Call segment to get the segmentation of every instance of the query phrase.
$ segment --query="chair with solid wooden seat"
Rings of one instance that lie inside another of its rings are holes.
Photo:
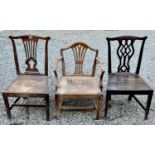
[[[55,64],[54,71],[56,82],[56,88],[55,97],[56,107],[57,117],[61,116],[60,115],[60,111],[61,109],[74,110],[89,110],[96,109],[96,119],[100,118],[101,109],[102,105],[102,81],[104,73],[103,67],[103,63],[102,59],[98,57],[98,50],[90,47],[86,44],[81,42],[77,42],[79,43],[75,43],[70,46],[66,48],[61,49],[60,54],[61,52],[61,58],[56,61]],[[93,104],[88,106],[70,106],[62,105],[65,99],[91,99]],[[66,70],[65,64],[66,64],[64,53],[68,53],[67,52],[74,55],[74,73],[70,75],[67,75]],[[94,56],[90,75],[84,73],[83,68],[84,60],[85,62],[86,53],[91,53],[91,51]],[[58,75],[57,71],[58,65],[61,61],[62,65],[62,77],[59,81],[58,79]],[[95,77],[96,67],[97,65],[101,70],[100,78],[99,82],[98,82]]]
[[[148,38],[146,37],[126,36],[119,36],[121,37],[107,38],[108,46],[108,80],[107,89],[105,111],[105,117],[107,117],[107,113],[109,106],[109,102],[111,99],[111,95],[129,95],[128,100],[131,101],[133,97],[137,102],[143,109],[145,111],[145,115],[144,119],[147,119],[148,117],[150,107],[153,94],[153,90],[139,75],[143,52],[145,41]],[[138,55],[138,62],[137,64],[135,73],[131,73],[131,60],[133,56],[135,53],[135,48],[136,48],[135,44],[136,40],[140,42],[140,51]],[[118,61],[119,63],[117,67],[117,71],[116,72],[112,72],[112,43],[117,41],[118,45],[114,52],[117,54]],[[137,95],[146,95],[148,96],[146,106],[145,106],[141,103],[137,97]]]
[[[51,37],[47,37],[33,36],[26,35],[22,36],[18,36],[16,37],[10,36],[9,38],[11,39],[13,47],[14,58],[16,67],[16,71],[17,75],[16,79],[11,82],[11,83],[2,94],[3,94],[3,97],[5,105],[8,118],[11,119],[11,110],[14,106],[35,107],[45,107],[46,109],[46,118],[48,121],[50,117],[49,114],[49,102],[48,81],[48,42],[50,38]],[[17,50],[17,40],[18,40],[22,41],[24,48],[23,48],[25,55],[25,60],[26,70],[22,73],[19,63],[19,58],[18,56],[19,52],[23,52]],[[17,102],[22,98],[26,99],[27,97],[31,97],[44,98],[46,102],[46,104],[38,105],[40,104],[18,104]],[[38,62],[37,60],[37,56],[38,52],[43,52],[45,53],[44,62],[45,60],[44,69],[44,73],[40,73],[38,68],[37,67]],[[38,41],[42,41],[44,45],[44,47],[43,51],[39,51],[38,48]],[[9,104],[9,100],[7,99],[10,97],[16,97],[16,99],[12,105]]]

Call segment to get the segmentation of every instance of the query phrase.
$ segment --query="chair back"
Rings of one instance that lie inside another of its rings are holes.
[[[91,48],[91,47],[86,44],[82,42],[77,42],[66,48],[61,49],[60,51],[62,58],[62,74],[63,76],[67,76],[66,69],[66,61],[64,55],[68,50],[69,55],[68,59],[69,59],[71,54],[73,54],[74,60],[74,66],[70,66],[73,67],[74,67],[73,72],[71,75],[82,76],[88,75],[89,74],[85,74],[83,70],[84,62],[87,63],[88,63],[88,60],[86,59],[87,53],[89,54],[91,53],[91,56],[94,54],[93,60],[91,67],[91,72],[89,76],[95,76],[96,64],[97,63],[96,59],[98,55],[98,50],[96,49]],[[94,52],[92,53],[90,52]]]
[[[131,60],[133,56],[135,53],[135,47],[136,49],[135,42],[137,41],[141,42],[140,43],[139,53],[137,57],[138,57],[138,61],[136,66],[136,70],[135,73],[138,74],[139,74],[142,58],[143,52],[145,41],[147,38],[148,37],[144,37],[128,36],[118,36],[120,37],[106,38],[108,43],[108,74],[112,73],[112,53],[113,55],[112,46],[112,42],[116,42],[118,43],[116,49],[115,47],[114,55],[115,53],[117,54],[118,62],[117,68],[117,72],[130,72],[131,66]]]
[[[48,76],[48,42],[50,39],[50,37],[45,37],[26,35],[22,35],[24,36],[9,36],[10,40],[11,38],[13,48],[14,58],[16,67],[16,71],[17,75],[26,74],[32,75],[38,74],[36,75],[44,75]],[[38,42],[40,41],[44,41],[44,50],[43,48],[44,56],[44,73],[42,74],[39,71],[37,64],[38,64],[37,57],[38,52],[43,52],[38,50]],[[17,44],[20,45],[17,42],[17,40],[21,40],[23,45],[22,51],[23,49],[25,54],[25,56],[24,60],[26,61],[24,62],[26,67],[24,73],[21,73],[21,70],[19,64],[19,59],[18,54],[21,54],[18,52],[22,52],[21,49],[17,50]]]

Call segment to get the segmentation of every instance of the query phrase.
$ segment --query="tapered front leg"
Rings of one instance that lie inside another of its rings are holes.
[[[98,98],[98,102],[96,116],[96,120],[99,120],[100,118],[102,107],[103,96],[101,94]]]
[[[49,121],[50,120],[50,116],[49,103],[49,95],[47,95],[45,99],[46,101],[46,120]]]
[[[55,105],[56,111],[56,115],[59,120],[60,117],[60,113],[61,107],[63,100],[62,96],[58,95],[55,95]]]
[[[8,98],[4,92],[3,94],[3,98],[6,110],[8,119],[11,119],[11,111],[9,105]]]
[[[131,101],[132,99],[132,95],[129,95],[128,97],[128,101]]]
[[[148,96],[146,108],[145,115],[144,119],[146,119],[144,120],[148,119],[148,116],[151,103],[153,94],[153,91],[151,92],[150,93]]]

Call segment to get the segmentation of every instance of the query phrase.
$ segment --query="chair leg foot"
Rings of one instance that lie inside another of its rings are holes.
[[[50,117],[49,106],[49,95],[45,97],[47,98],[45,99],[46,101],[46,120],[49,121],[50,121]]]
[[[108,104],[108,108],[112,107],[111,103],[109,102]],[[111,100],[111,95],[109,95],[109,101]]]
[[[129,95],[128,97],[128,101],[131,101],[132,99],[132,95]]]
[[[152,91],[148,96],[146,109],[145,114],[144,120],[147,120],[148,118],[148,116],[149,112],[152,99],[153,93]]]
[[[23,97],[23,99],[28,99],[28,97]]]
[[[99,120],[100,118],[101,111],[102,107],[102,102],[103,98],[104,97],[100,96],[98,98],[98,103],[96,115],[96,120]]]
[[[11,119],[11,111],[9,105],[8,98],[3,92],[3,98],[6,110],[7,114],[7,118],[10,119]]]

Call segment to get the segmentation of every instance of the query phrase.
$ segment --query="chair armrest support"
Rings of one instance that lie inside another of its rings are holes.
[[[56,88],[57,91],[59,81],[58,80],[58,75],[57,71],[59,63],[62,61],[62,57],[60,57],[60,58],[55,60],[54,65],[53,69],[54,67],[53,73],[54,71],[54,75]]]
[[[101,90],[102,92],[103,84],[102,86],[103,81],[103,77],[105,72],[104,67],[104,63],[102,58],[98,57],[96,59],[98,67],[99,67],[101,71],[100,76],[100,77],[99,81],[100,79],[99,84]]]

